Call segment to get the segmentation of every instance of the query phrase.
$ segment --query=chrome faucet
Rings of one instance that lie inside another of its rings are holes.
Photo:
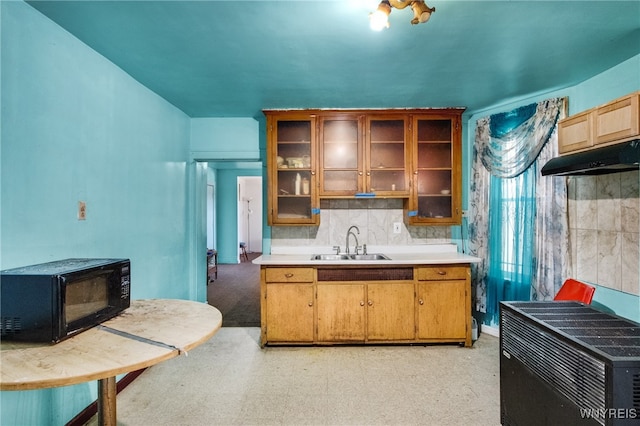
[[[356,229],[358,236],[360,232],[358,227],[354,225],[350,227],[349,228],[347,232],[345,245],[346,247],[346,252],[347,256],[350,253],[349,248],[349,236],[352,235],[355,239],[355,253],[357,256],[358,252],[358,240],[356,234],[352,232],[352,229],[355,228],[355,231]]]

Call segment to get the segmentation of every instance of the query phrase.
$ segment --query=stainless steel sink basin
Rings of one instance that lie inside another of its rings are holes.
[[[390,258],[383,254],[355,254],[348,256],[353,260],[390,260]]]
[[[359,260],[363,261],[380,260],[390,260],[390,258],[383,254],[353,254],[349,255],[345,254],[315,254],[311,256],[311,260],[329,261],[342,260]]]
[[[314,254],[316,255],[312,255],[311,260],[323,260],[327,261],[336,260],[349,260],[350,258],[348,255],[344,254]]]

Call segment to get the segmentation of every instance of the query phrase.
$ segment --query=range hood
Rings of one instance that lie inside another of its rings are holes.
[[[574,175],[597,175],[635,170],[639,170],[640,154],[640,138],[623,143],[597,148],[582,152],[560,156],[548,161],[541,170],[542,176],[551,175],[565,176]]]

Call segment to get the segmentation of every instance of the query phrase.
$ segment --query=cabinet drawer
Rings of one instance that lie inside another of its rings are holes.
[[[418,280],[447,280],[466,279],[469,275],[468,268],[463,266],[458,266],[454,267],[450,266],[439,267],[435,266],[433,267],[425,267],[417,269],[417,276]]]
[[[267,268],[265,278],[266,282],[314,282],[314,268],[292,268]]]

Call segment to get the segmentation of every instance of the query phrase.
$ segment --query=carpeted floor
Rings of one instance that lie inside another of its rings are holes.
[[[238,264],[218,264],[218,276],[216,280],[209,283],[207,291],[209,304],[219,309],[223,317],[222,327],[260,327],[260,267],[250,262],[263,253],[248,253],[249,261],[244,261]]]

